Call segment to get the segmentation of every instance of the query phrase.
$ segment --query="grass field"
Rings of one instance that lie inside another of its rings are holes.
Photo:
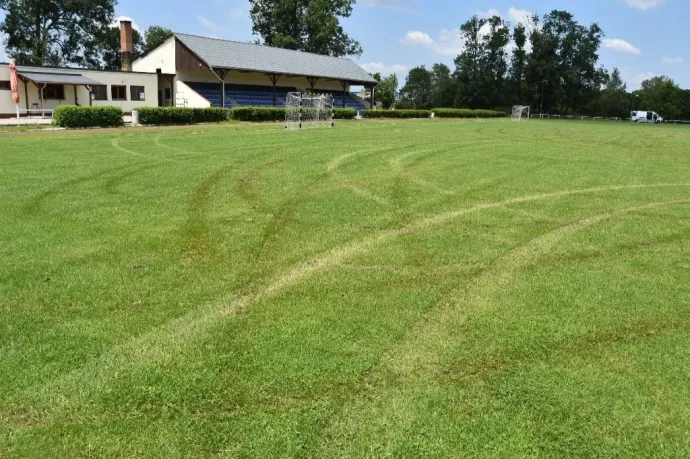
[[[673,458],[690,457],[690,128],[564,121],[533,122],[428,120],[418,121],[340,123],[336,129],[284,133],[278,125],[231,125],[179,128],[0,135],[0,313],[0,457],[290,457],[321,458],[406,457]]]

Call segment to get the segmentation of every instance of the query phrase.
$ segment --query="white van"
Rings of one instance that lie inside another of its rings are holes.
[[[632,122],[649,123],[660,124],[664,119],[655,112],[651,111],[633,111],[630,118]]]

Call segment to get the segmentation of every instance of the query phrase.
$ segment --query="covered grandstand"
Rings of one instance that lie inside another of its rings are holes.
[[[175,34],[163,44],[134,61],[132,65],[134,72],[156,72],[159,76],[159,106],[184,105],[192,107],[282,106],[289,92],[315,92],[333,94],[336,107],[348,107],[360,110],[367,108],[376,101],[363,100],[349,93],[352,86],[363,86],[373,91],[377,83],[375,79],[351,60],[260,45],[181,34]]]

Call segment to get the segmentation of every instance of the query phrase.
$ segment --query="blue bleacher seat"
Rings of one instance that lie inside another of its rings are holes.
[[[225,84],[225,107],[230,108],[240,106],[273,106],[273,88],[269,86]],[[185,82],[188,86],[210,102],[212,106],[221,106],[221,85],[217,83],[191,82]],[[282,87],[276,87],[276,106],[283,107],[288,93],[298,91],[294,88]],[[353,108],[357,110],[365,110],[365,106],[349,94],[345,94],[345,106],[349,108]],[[340,109],[343,105],[343,96],[342,92],[336,92],[332,94],[334,98],[334,106]],[[319,90],[318,93],[332,93],[329,91],[323,90]]]

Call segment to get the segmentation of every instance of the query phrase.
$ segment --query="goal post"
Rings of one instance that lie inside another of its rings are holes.
[[[518,122],[525,121],[529,121],[530,117],[530,106],[515,105],[512,110],[511,120]]]
[[[286,119],[285,124],[285,130],[295,130],[311,128],[328,127],[334,127],[334,100],[332,94],[303,94],[296,92],[288,93],[285,104]]]

